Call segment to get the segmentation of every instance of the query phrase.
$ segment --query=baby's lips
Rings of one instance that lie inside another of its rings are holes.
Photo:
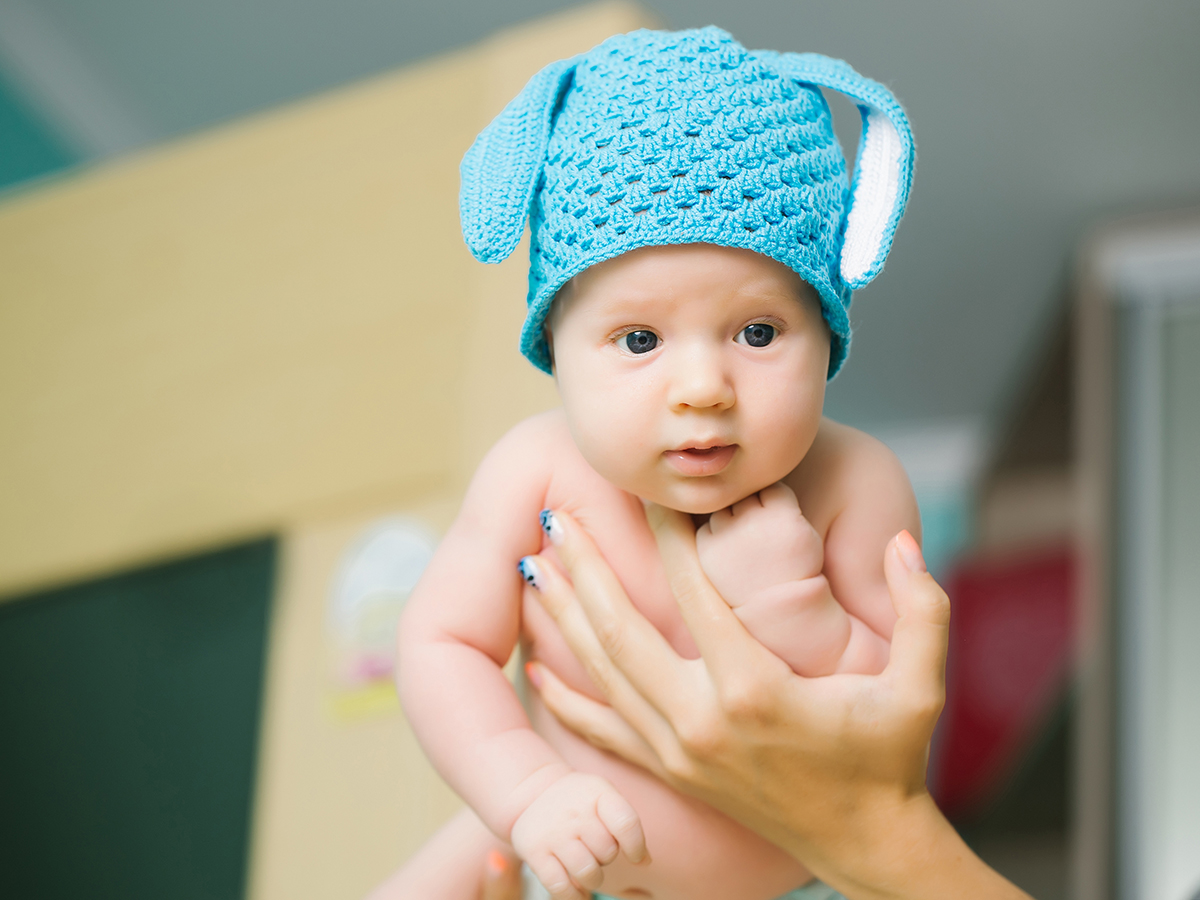
[[[738,448],[736,444],[713,445],[707,448],[686,448],[666,451],[663,455],[677,471],[686,476],[695,476],[699,477],[718,474],[728,466]]]

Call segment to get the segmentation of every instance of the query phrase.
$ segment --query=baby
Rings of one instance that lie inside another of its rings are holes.
[[[398,685],[406,713],[430,758],[497,843],[509,841],[556,900],[585,896],[603,883],[606,896],[660,900],[773,900],[812,880],[796,860],[735,822],[566,731],[533,697],[528,717],[501,669],[517,643],[578,690],[599,697],[532,594],[541,578],[531,554],[554,559],[555,510],[569,512],[589,531],[632,601],[681,654],[697,655],[665,578],[640,497],[696,516],[703,569],[751,633],[804,675],[882,670],[894,619],[882,572],[883,547],[903,527],[919,534],[917,508],[903,470],[887,449],[864,434],[822,418],[825,385],[847,356],[850,291],[869,282],[882,267],[911,184],[913,149],[907,120],[890,92],[837,61],[818,56],[748,52],[718,28],[672,33],[642,31],[612,38],[584,55],[546,67],[479,137],[463,161],[462,214],[466,241],[481,261],[500,262],[516,248],[528,216],[532,231],[529,310],[521,341],[525,356],[555,377],[563,407],[515,426],[489,453],[404,615],[399,638]],[[818,85],[838,89],[861,104],[864,128],[853,189]],[[467,841],[458,868],[480,871],[479,841]],[[444,900],[476,900],[450,891]]]

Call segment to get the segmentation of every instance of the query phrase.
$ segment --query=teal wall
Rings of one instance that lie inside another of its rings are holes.
[[[21,99],[11,86],[0,77],[0,190],[35,177],[59,171],[79,161]]]
[[[0,896],[8,900],[238,900],[244,893],[268,616],[276,557],[274,540],[263,541],[0,603]]]

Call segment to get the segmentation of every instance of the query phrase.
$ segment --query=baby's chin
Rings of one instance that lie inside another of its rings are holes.
[[[717,483],[703,484],[700,478],[681,484],[668,485],[629,491],[644,500],[681,512],[696,516],[706,516],[730,506],[768,486],[775,481],[755,486],[721,484]]]
[[[794,466],[779,472],[761,472],[757,466],[753,476],[745,467],[733,468],[718,475],[702,477],[685,477],[674,474],[664,465],[654,471],[621,469],[604,465],[611,460],[600,458],[590,459],[583,454],[595,471],[616,487],[629,494],[664,507],[696,516],[706,516],[737,503],[787,476]]]

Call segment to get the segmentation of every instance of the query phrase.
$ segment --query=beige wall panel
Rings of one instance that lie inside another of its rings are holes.
[[[19,195],[0,210],[0,593],[90,574],[268,529],[349,497],[400,493],[451,477],[446,448],[457,443],[461,351],[453,330],[467,316],[474,266],[462,244],[457,221],[458,160],[479,126],[480,61],[459,55],[327,96]]]
[[[498,268],[474,264],[462,244],[457,221],[458,161],[475,134],[543,64],[586,49],[611,34],[652,23],[635,5],[618,2],[585,7],[502,33],[479,47],[14,195],[0,209],[0,596],[101,573],[271,530],[319,512],[387,496],[399,500],[434,483],[461,484],[486,450],[514,421],[556,403],[552,381],[529,367],[514,350],[524,308],[526,248]]]
[[[260,769],[257,783],[249,897],[255,900],[295,900],[362,897],[420,845],[430,832],[462,805],[431,768],[397,707],[346,718],[333,710],[332,701],[336,690],[327,617],[330,587],[343,554],[377,516],[361,515],[301,526],[283,536],[279,590],[273,615]],[[441,534],[456,510],[455,500],[435,498],[403,511]]]

